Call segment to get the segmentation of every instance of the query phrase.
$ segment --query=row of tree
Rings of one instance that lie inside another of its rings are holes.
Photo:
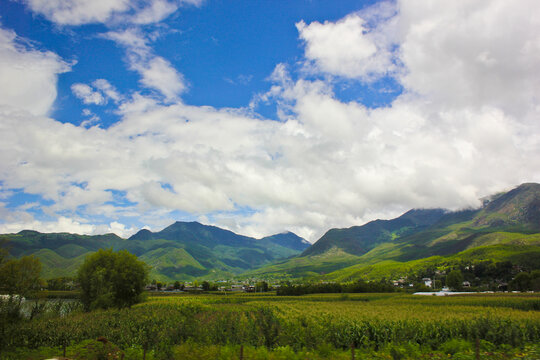
[[[394,292],[397,290],[392,283],[385,281],[371,281],[357,280],[356,282],[344,284],[338,283],[321,283],[299,284],[285,284],[276,289],[276,295],[299,295],[319,293],[371,293]]]

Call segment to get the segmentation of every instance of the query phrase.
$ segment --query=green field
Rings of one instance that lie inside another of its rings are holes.
[[[354,346],[355,358],[392,359],[421,358],[498,359],[519,358],[540,359],[540,296],[536,294],[490,294],[438,297],[401,294],[332,294],[291,297],[268,294],[215,294],[195,295],[151,296],[144,302],[129,309],[97,311],[89,313],[75,312],[63,317],[47,314],[32,320],[24,320],[15,324],[2,324],[1,359],[40,359],[61,355],[65,344],[67,358],[100,358],[98,353],[123,354],[126,359],[239,359],[241,351],[244,359],[351,359]],[[99,336],[108,339],[107,345],[95,341]]]

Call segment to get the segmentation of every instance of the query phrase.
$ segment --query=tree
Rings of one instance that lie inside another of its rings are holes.
[[[531,289],[531,276],[526,272],[521,272],[516,275],[516,277],[510,282],[510,287],[514,290],[522,291],[526,291]]]
[[[78,278],[81,288],[81,301],[86,311],[92,310],[98,308],[119,307],[117,308],[128,307],[134,304],[141,301],[141,296],[148,278],[148,266],[143,262],[138,260],[136,256],[125,250],[114,252],[110,249],[106,250],[100,249],[99,251],[87,257],[78,272]]]
[[[269,289],[268,283],[264,281],[260,282],[258,282],[255,287],[255,291],[258,292],[267,292]]]
[[[10,295],[18,295],[20,299],[27,296],[35,290],[39,290],[41,283],[40,277],[41,265],[39,259],[33,256],[26,256],[19,259],[11,259],[3,262],[0,266],[0,289],[6,292]]]
[[[179,290],[183,290],[184,288],[184,284],[179,282],[178,280],[174,282],[174,289]]]
[[[202,285],[202,290],[207,291],[211,290],[210,289],[210,283],[207,281],[203,281],[201,285]]]
[[[10,322],[18,320],[22,317],[21,307],[23,299],[40,288],[41,282],[40,278],[41,266],[40,260],[32,256],[26,256],[19,259],[14,259],[6,260],[7,251],[0,250],[0,290],[9,295],[7,300],[0,299],[0,333],[3,332],[4,325]]]
[[[446,285],[453,290],[461,290],[463,281],[463,276],[460,270],[452,270],[448,275],[446,279]]]

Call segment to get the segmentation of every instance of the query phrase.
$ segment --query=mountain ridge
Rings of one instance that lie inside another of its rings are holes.
[[[214,226],[199,223],[177,221],[156,233],[143,228],[125,240],[112,233],[94,236],[65,233],[44,234],[31,230],[23,230],[16,234],[0,234],[0,241],[7,240],[11,245],[10,254],[16,257],[35,254],[43,259],[45,277],[72,275],[85,256],[100,248],[126,249],[152,265],[152,277],[166,281],[171,280],[213,279],[237,277],[282,278],[350,278],[349,274],[360,274],[363,268],[392,263],[395,268],[408,268],[407,263],[416,263],[422,259],[454,257],[458,254],[494,254],[500,259],[515,259],[522,262],[527,251],[537,254],[540,243],[540,184],[525,183],[509,191],[496,194],[485,201],[482,208],[453,211],[441,209],[412,209],[393,219],[371,221],[365,224],[341,229],[330,229],[312,245],[294,233],[286,232],[256,239]],[[475,253],[476,248],[487,248]],[[507,255],[498,249],[506,249]]]

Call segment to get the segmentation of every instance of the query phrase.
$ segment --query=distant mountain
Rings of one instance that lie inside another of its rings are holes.
[[[112,234],[93,236],[59,233],[44,234],[34,231],[22,231],[17,234],[0,235],[0,239],[6,240],[10,248],[10,254],[14,256],[34,255],[40,258],[43,264],[43,276],[46,278],[75,275],[76,270],[84,260],[85,256],[101,248],[125,249],[135,254],[152,267],[151,277],[160,280],[189,280],[202,277],[215,278],[231,277],[246,270],[258,267],[269,262],[290,257],[298,254],[306,247],[305,240],[292,233],[279,234],[259,240],[241,235],[213,226],[204,225],[197,222],[177,222],[156,233],[143,229],[126,240]]]
[[[279,234],[262,238],[260,241],[267,242],[279,245],[293,250],[302,251],[310,247],[312,245],[308,241],[291,232],[287,232]]]
[[[300,256],[308,256],[319,255],[333,248],[339,249],[347,253],[360,256],[366,253],[381,243],[390,242],[399,237],[419,232],[436,222],[445,214],[445,210],[439,209],[423,209],[419,210],[412,210],[395,219],[389,220],[375,220],[361,226],[355,226],[345,229],[332,229],[327,232],[312,246],[304,251]]]
[[[361,226],[355,226],[345,229],[331,229],[309,248],[297,257],[277,262],[248,272],[248,276],[255,275],[263,277],[278,277],[288,275],[296,277],[309,277],[320,276],[331,279],[350,278],[350,274],[367,274],[367,267],[375,269],[389,262],[398,264],[400,269],[411,269],[409,262],[426,258],[455,256],[459,253],[468,254],[481,254],[481,252],[467,252],[476,248],[487,248],[484,253],[495,254],[501,259],[510,259],[510,254],[522,254],[511,259],[524,261],[526,252],[537,254],[540,243],[540,184],[530,183],[520,186],[508,192],[498,194],[485,203],[483,208],[452,212],[439,209],[412,210],[395,219],[389,220],[376,220]],[[498,250],[491,251],[491,246],[495,246]],[[498,251],[503,248],[508,250]]]
[[[540,184],[532,183],[526,183],[506,193],[503,193],[496,197],[485,206],[475,219],[473,225],[478,227],[480,226],[503,227],[515,226],[534,231],[540,231]]]
[[[391,277],[444,263],[488,257],[493,261],[508,261],[517,266],[540,267],[537,256],[540,252],[540,184],[528,183],[507,192],[497,194],[485,200],[483,208],[458,211],[438,209],[420,209],[410,210],[397,218],[388,220],[376,220],[360,226],[329,230],[313,245],[292,233],[283,233],[259,239],[239,235],[227,230],[194,222],[177,222],[158,232],[143,229],[126,240],[112,234],[91,236],[62,233],[45,234],[27,230],[14,234],[0,235],[0,242],[7,241],[11,256],[36,255],[43,263],[43,277],[73,276],[85,257],[100,248],[126,249],[138,256],[152,267],[151,278],[167,281],[180,280],[230,278],[240,276],[247,278],[300,278],[347,281],[360,277]]]

